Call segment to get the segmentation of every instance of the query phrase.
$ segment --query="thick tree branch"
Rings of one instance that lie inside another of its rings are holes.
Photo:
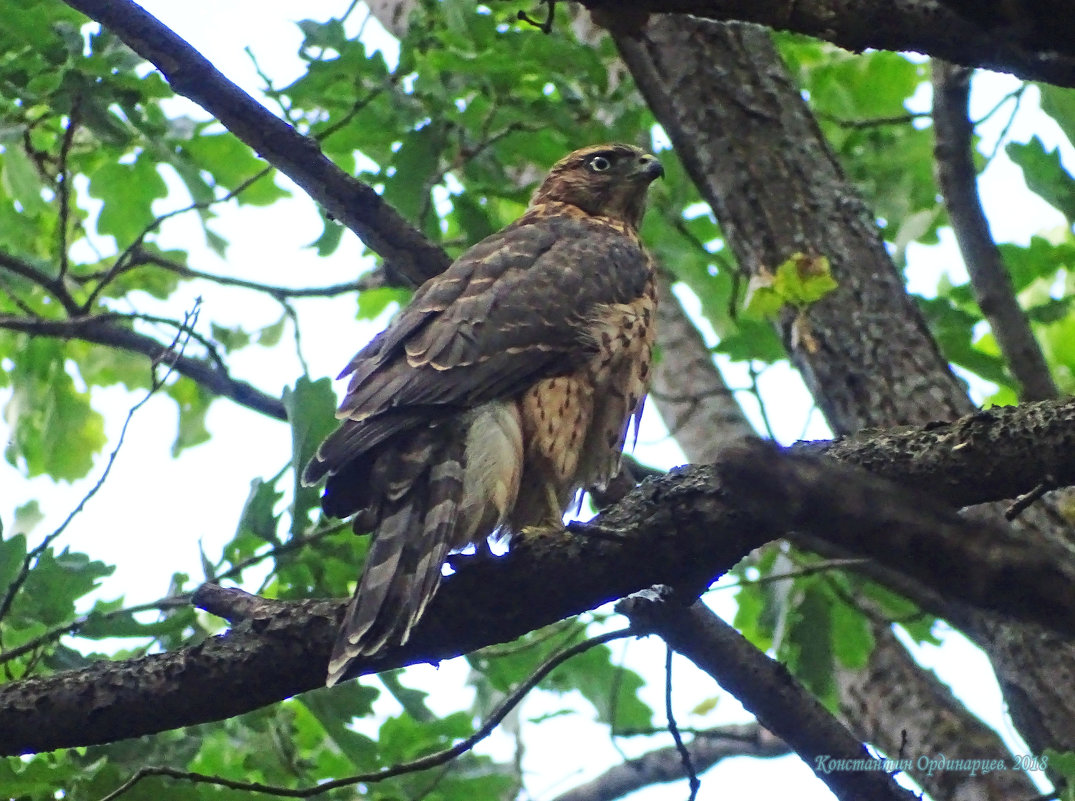
[[[619,5],[611,0],[579,0],[612,28],[644,14],[688,14],[721,22],[742,21],[813,36],[859,53],[867,48],[917,52],[968,66],[983,67],[1061,86],[1075,86],[1075,38],[1069,6],[1050,3],[1022,3],[1013,5],[964,0],[798,0],[644,0],[632,4],[632,15],[624,15]],[[1008,8],[1015,9],[1011,18],[1004,12]]]
[[[416,285],[443,270],[448,264],[448,256],[413,227],[367,185],[347,175],[322,154],[317,143],[277,117],[226,78],[196,50],[142,8],[127,0],[69,0],[68,4],[101,24],[159,69],[175,91],[200,105],[267,161],[298,184],[333,217],[356,233],[369,248],[384,257],[386,269],[394,281]]]
[[[79,340],[109,346],[143,355],[152,361],[165,361],[177,372],[194,380],[210,392],[225,397],[275,419],[286,420],[286,413],[282,402],[245,382],[234,378],[220,368],[202,360],[171,353],[168,346],[152,338],[116,324],[107,315],[67,319],[49,319],[16,317],[0,315],[0,329],[25,333],[30,335]]]
[[[554,801],[611,801],[650,785],[683,780],[683,767],[680,754],[674,746],[654,750],[615,766],[599,776],[557,797]],[[789,746],[757,723],[751,723],[724,727],[696,734],[686,746],[699,773],[706,771],[724,759],[742,756],[769,758],[787,755],[793,752]]]
[[[790,745],[841,801],[858,801],[862,799],[911,801],[915,796],[897,785],[886,772],[878,769],[832,769],[833,763],[846,760],[858,765],[876,765],[876,760],[859,740],[849,731],[779,663],[765,655],[698,600],[687,609],[676,603],[674,597],[662,598],[649,591],[633,597],[616,607],[629,616],[635,626],[649,629],[711,676],[755,715],[760,723]]]
[[[515,637],[539,627],[656,584],[700,590],[754,548],[784,534],[780,528],[739,505],[725,485],[758,458],[751,449],[739,449],[714,466],[690,468],[647,482],[572,537],[524,540],[506,556],[495,560],[460,560],[456,574],[447,579],[408,645],[356,666],[356,673],[370,673],[417,662],[434,662]],[[320,686],[344,601],[269,602],[263,601],[228,633],[176,651],[128,661],[102,662],[84,670],[16,682],[0,688],[0,755],[109,741],[229,717]],[[1045,461],[1033,467],[1016,458],[1004,496],[1012,496],[1034,485],[1045,472],[1075,480],[1075,448],[1065,454],[1040,451]],[[1069,628],[1075,619],[1075,599],[1068,591],[1042,598],[1040,589],[1012,584],[989,603],[1022,611],[1023,602],[1010,596],[1038,597]],[[962,569],[969,582],[995,574],[994,547],[1007,547],[984,528],[975,533],[980,550],[968,553]],[[996,496],[978,495],[976,470],[956,465],[952,475],[934,477],[937,489],[965,500],[986,501]],[[891,549],[886,536],[837,538],[840,545],[862,555],[886,560]],[[229,606],[229,597],[202,593],[202,603],[238,619],[244,615],[241,604]],[[1051,586],[1050,576],[1071,560],[1055,557],[1031,578],[1037,588]],[[1075,401],[1057,405],[1056,426],[1075,431]],[[967,425],[964,421],[936,429],[938,450],[959,449],[946,432]],[[850,535],[847,513],[837,497],[830,528]],[[882,510],[903,493],[876,488],[882,494],[869,505]],[[906,567],[925,581],[937,571],[914,563]],[[757,480],[770,487],[784,476],[779,462],[773,474]],[[932,542],[924,531],[916,546],[928,557]],[[996,443],[993,461],[1005,462],[1003,442]],[[936,589],[949,596],[968,588],[947,585]],[[936,505],[914,498],[913,505],[927,512]],[[1033,414],[1024,421],[1029,426],[1039,425]],[[844,482],[844,468],[830,465]],[[1004,430],[1016,431],[1013,417]]]
[[[1020,399],[1025,400],[1040,400],[1057,397],[1058,391],[1026,316],[1016,298],[1012,282],[992,237],[977,191],[977,176],[972,155],[974,127],[968,116],[970,70],[940,61],[933,61],[932,71],[936,174],[978,305],[989,323],[1010,371],[1021,386]]]

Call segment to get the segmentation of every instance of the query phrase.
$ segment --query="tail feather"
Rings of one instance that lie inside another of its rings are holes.
[[[343,679],[353,660],[405,642],[440,584],[442,566],[452,545],[463,488],[464,437],[453,436],[448,426],[416,432],[385,457],[395,466],[379,488],[383,504],[363,573],[340,630],[328,668],[329,687]]]

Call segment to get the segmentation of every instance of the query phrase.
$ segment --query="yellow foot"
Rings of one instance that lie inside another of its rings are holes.
[[[544,521],[535,525],[523,527],[513,539],[513,548],[522,542],[550,541],[560,539],[570,539],[570,534],[561,519]]]

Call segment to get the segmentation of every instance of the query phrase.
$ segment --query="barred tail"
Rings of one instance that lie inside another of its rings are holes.
[[[440,583],[442,566],[452,545],[463,492],[463,465],[465,441],[444,428],[436,427],[410,432],[406,442],[388,441],[383,465],[375,464],[372,474],[377,487],[371,487],[380,498],[376,527],[363,573],[340,630],[328,668],[327,686],[332,686],[344,678],[354,659],[405,643]]]

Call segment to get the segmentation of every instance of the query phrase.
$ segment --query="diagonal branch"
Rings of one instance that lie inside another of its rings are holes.
[[[689,15],[724,22],[742,21],[813,36],[858,53],[869,48],[898,51],[912,51],[970,66],[983,67],[1061,86],[1075,86],[1075,25],[1067,22],[1072,17],[1066,0],[1013,5],[1017,17],[1007,18],[1005,4],[963,0],[804,0],[790,3],[786,0],[645,0],[631,4],[633,15],[625,15],[613,0],[581,0],[604,24],[628,34],[624,20],[635,19],[651,14]]]
[[[107,317],[95,316],[66,319],[38,319],[0,315],[0,329],[63,339],[75,339],[109,346],[144,355],[152,361],[160,359],[168,350],[168,346],[148,336],[115,324]],[[199,359],[180,355],[168,357],[167,361],[175,371],[196,381],[207,390],[278,420],[286,420],[286,413],[282,401],[254,387],[248,383],[234,378],[222,369]]]
[[[369,248],[384,257],[386,270],[395,282],[418,284],[447,267],[448,256],[412,226],[371,187],[347,175],[322,154],[317,143],[277,117],[224,76],[195,49],[135,3],[124,0],[69,0],[68,4],[98,22],[159,69],[175,91],[197,103],[277,169],[301,187],[333,217],[356,233]]]
[[[654,750],[615,766],[599,776],[558,796],[554,801],[611,801],[651,785],[681,780],[683,776],[682,760],[676,747],[667,747]],[[696,734],[685,746],[700,774],[724,759],[745,756],[768,758],[783,756],[792,752],[789,746],[755,722],[748,724],[732,725]]]
[[[649,629],[711,676],[755,715],[760,723],[790,745],[841,801],[858,801],[862,799],[912,801],[916,796],[895,784],[879,762],[851,732],[845,727],[779,663],[765,655],[698,600],[686,609],[673,598],[662,599],[651,593],[642,593],[627,600],[618,607],[639,627]],[[845,761],[854,767],[832,768]]]
[[[933,61],[932,70],[936,171],[937,177],[978,305],[989,323],[1009,369],[1021,386],[1021,400],[1040,400],[1057,397],[1058,391],[1026,316],[1018,303],[1010,276],[1006,269],[1000,252],[992,238],[977,190],[977,175],[972,156],[974,126],[967,115],[971,70],[940,61]]]
[[[371,673],[418,662],[436,662],[517,636],[656,584],[700,590],[755,548],[786,533],[766,516],[738,504],[726,486],[757,459],[754,450],[729,451],[717,465],[684,469],[646,482],[572,537],[526,539],[501,559],[458,560],[408,644],[355,666],[356,673]],[[229,591],[204,587],[194,602],[238,620],[230,632],[175,651],[127,661],[101,662],[83,670],[15,682],[0,688],[0,755],[109,741],[229,717],[323,685],[324,669],[346,602],[333,600],[288,602],[260,600],[252,610],[230,609]],[[1046,442],[1054,435],[1068,438],[1067,452],[1032,451],[1044,460],[1032,468],[1021,448],[1017,422],[1022,409],[1004,410],[1010,450],[997,440],[992,461],[1010,466],[1006,497],[1027,490],[1049,472],[1064,482],[1075,482],[1075,450],[1069,441],[1075,428],[1075,400],[1062,404],[1043,402],[1022,422]],[[933,526],[940,521],[952,525],[951,513],[907,490],[879,489],[870,507],[882,510],[917,508],[923,513],[913,539],[889,543],[887,536],[855,537],[849,522],[862,525],[861,510],[841,508],[836,499],[829,528],[842,535],[837,544],[857,554],[887,560],[890,551],[931,553]],[[1075,619],[1075,598],[1069,591],[1051,592],[1069,559],[1040,549],[1031,584],[1010,582],[988,602],[1022,615],[1035,599],[1053,614],[1048,621],[1069,629]],[[1009,534],[982,527],[973,531],[978,547],[963,564],[966,588],[949,583],[936,589],[947,596],[965,590],[979,600],[997,578],[995,555],[1009,552]],[[951,474],[936,474],[931,482],[938,492],[977,502],[997,499],[982,492],[975,467],[955,464]],[[919,432],[937,431],[935,448],[950,451],[958,444],[951,437],[967,420]],[[924,582],[937,575],[921,558],[904,564]],[[831,464],[838,487],[849,486],[847,468]],[[784,476],[780,462],[761,483],[771,486]],[[826,463],[809,461],[807,469],[823,469]]]

